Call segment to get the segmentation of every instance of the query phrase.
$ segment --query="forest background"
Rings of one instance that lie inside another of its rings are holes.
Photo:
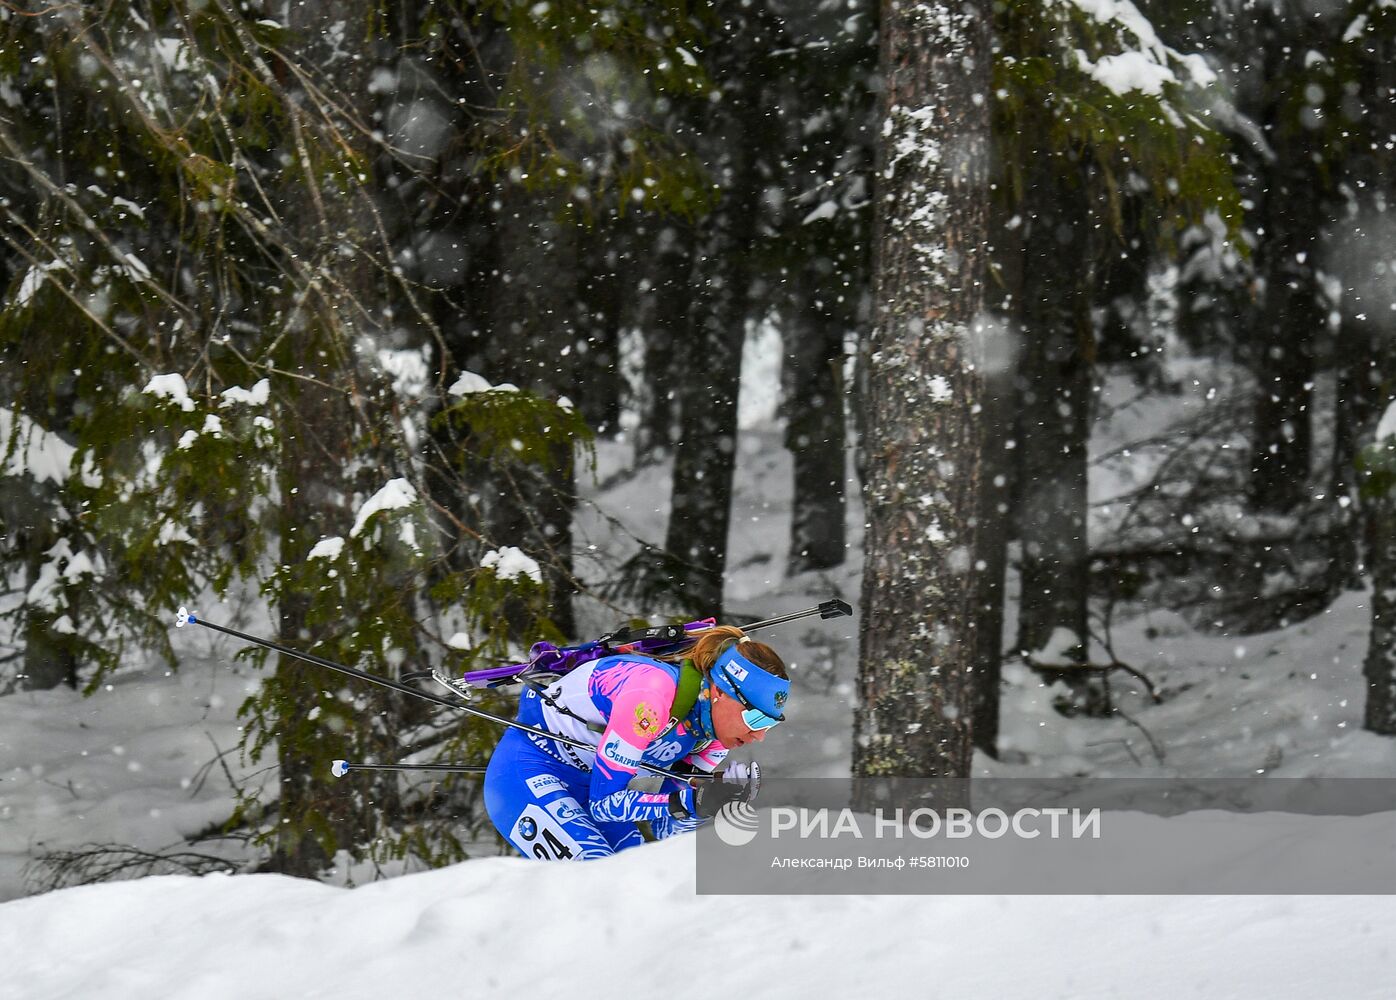
[[[1004,665],[1034,672],[1065,716],[1117,717],[1119,681],[1151,682],[1115,651],[1112,629],[1145,609],[1171,609],[1199,630],[1243,636],[1307,620],[1355,589],[1372,591],[1363,723],[1373,733],[1396,736],[1396,430],[1390,339],[1396,328],[1396,227],[1390,214],[1396,2],[1030,0],[881,9],[863,0],[812,3],[200,2],[0,4],[0,432],[4,441],[0,683],[8,692],[68,686],[94,691],[123,671],[177,663],[169,612],[198,596],[254,601],[281,642],[387,676],[442,663],[457,671],[519,657],[533,639],[572,640],[597,623],[749,614],[727,601],[740,400],[776,397],[791,471],[787,579],[863,562],[859,690],[848,694],[854,774],[968,774],[972,746],[996,756]],[[483,761],[496,733],[371,689],[330,687],[313,668],[247,650],[262,679],[241,709],[241,760],[274,768],[275,780],[243,787],[217,832],[243,837],[259,866],[316,875],[341,851],[372,860],[456,861],[480,815],[476,783],[365,778],[348,794],[323,767],[327,759]],[[584,498],[600,450],[607,488],[663,470],[670,498],[664,532],[597,553],[574,544],[578,517],[616,518]],[[1091,432],[1111,418],[1111,379],[1144,400],[1183,400],[1199,366],[1226,382],[1225,402],[1111,454],[1088,455]],[[743,346],[779,341],[779,376],[742,380]],[[896,448],[928,430],[938,451],[914,483]],[[902,326],[885,318],[906,287],[941,296]],[[1129,486],[1092,503],[1092,479],[1123,467]],[[855,507],[868,533],[846,531]]]

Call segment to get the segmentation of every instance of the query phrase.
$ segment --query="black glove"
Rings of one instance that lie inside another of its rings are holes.
[[[733,801],[749,802],[754,799],[760,783],[760,768],[754,761],[749,765],[735,765],[727,772],[717,772],[712,779],[701,782],[696,788],[692,787],[671,793],[669,804],[670,815],[680,818],[697,817],[701,819],[712,818],[725,805]]]
[[[761,782],[761,770],[758,763],[754,760],[749,763],[736,762],[728,765],[723,772],[723,781],[727,784],[743,784],[746,788],[746,792],[741,801],[753,802],[757,796]]]

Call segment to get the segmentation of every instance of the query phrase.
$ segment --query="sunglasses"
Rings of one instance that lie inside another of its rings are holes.
[[[758,709],[748,709],[743,711],[742,716],[743,721],[747,728],[753,731],[769,730],[784,720],[771,717]]]
[[[763,711],[755,707],[746,697],[728,672],[724,667],[722,671],[723,676],[731,686],[739,703],[743,706],[742,719],[747,728],[753,731],[758,731],[772,728],[783,721],[783,716],[778,717],[769,715]]]

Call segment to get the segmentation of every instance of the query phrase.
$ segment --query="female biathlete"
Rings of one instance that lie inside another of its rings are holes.
[[[762,739],[782,719],[790,685],[784,664],[772,648],[729,625],[705,629],[694,645],[671,661],[638,654],[614,654],[579,666],[545,689],[530,687],[521,697],[517,721],[591,744],[599,750],[588,750],[513,728],[504,734],[490,760],[484,782],[485,809],[499,832],[526,857],[549,860],[601,858],[644,842],[635,822],[646,821],[656,840],[695,828],[727,802],[752,799],[760,779],[756,765],[734,764],[694,787],[666,777],[657,792],[632,789],[630,783],[649,763],[671,771],[715,771],[731,750]]]

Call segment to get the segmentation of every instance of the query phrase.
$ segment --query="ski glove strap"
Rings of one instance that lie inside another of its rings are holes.
[[[669,814],[678,819],[688,819],[694,817],[706,819],[716,815],[723,805],[733,801],[753,802],[758,794],[761,782],[761,769],[756,761],[748,763],[734,762],[723,771],[716,773],[711,781],[704,781],[695,788],[690,787],[672,792],[669,797]]]
[[[737,762],[730,763],[721,775],[723,783],[739,784],[745,786],[745,793],[740,797],[742,801],[749,803],[755,800],[759,791],[761,782],[761,770],[756,760],[749,763]]]

